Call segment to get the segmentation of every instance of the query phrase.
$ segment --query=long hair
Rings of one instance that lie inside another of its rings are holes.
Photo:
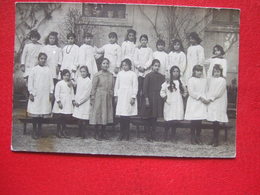
[[[219,76],[223,77],[223,69],[221,65],[219,64],[215,64],[213,68],[212,75],[213,77],[214,73],[214,70],[219,70],[221,73],[221,75]]]
[[[223,54],[224,56],[225,52],[222,46],[221,46],[217,44],[217,46],[216,44],[213,48],[213,55],[215,55],[215,49],[219,50],[221,53],[222,56]]]
[[[90,74],[87,66],[82,66],[81,65],[80,70],[82,69],[86,69],[85,70],[87,73],[87,77],[91,78],[90,77]]]
[[[174,45],[177,43],[179,43],[180,47],[180,51],[184,52],[184,48],[181,40],[179,39],[173,39],[175,40],[171,41],[170,47],[170,51],[174,51],[173,52],[177,50],[174,49]]]
[[[172,66],[170,70],[170,84],[168,88],[169,91],[172,92],[174,91],[172,90],[177,90],[177,89],[174,82],[173,81],[173,77],[172,73],[176,68],[179,72],[179,74],[177,79],[179,83],[180,93],[183,94],[184,92],[184,88],[182,83],[180,79],[180,70],[178,66]]]
[[[131,32],[134,36],[134,43],[136,43],[136,31],[132,29],[128,29],[127,32],[125,39],[125,41],[129,41],[128,37]]]
[[[55,37],[55,41],[54,45],[59,46],[58,41],[58,33],[53,31],[52,33],[51,31],[45,40],[45,45],[48,45],[49,43],[49,38],[50,36],[54,36]]]
[[[125,63],[128,65],[130,71],[132,68],[132,63],[130,59],[127,58],[125,59],[121,62],[121,68],[124,62]]]

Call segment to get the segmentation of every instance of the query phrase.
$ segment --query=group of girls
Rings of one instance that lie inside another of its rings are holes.
[[[184,119],[191,121],[191,144],[200,144],[201,124],[202,120],[212,121],[214,128],[213,145],[218,146],[219,122],[228,122],[226,111],[227,107],[226,82],[226,61],[223,57],[225,53],[220,45],[213,46],[213,58],[205,60],[203,48],[200,44],[201,40],[196,32],[190,33],[189,38],[190,45],[187,51],[187,57],[184,51],[181,41],[176,39],[171,42],[169,55],[165,51],[165,42],[160,39],[156,42],[157,51],[153,52],[148,45],[148,36],[144,34],[139,37],[140,45],[136,45],[136,31],[129,28],[124,42],[119,46],[117,42],[118,37],[115,32],[108,33],[109,43],[100,48],[93,47],[93,34],[86,33],[84,37],[84,44],[79,47],[75,44],[76,36],[72,32],[67,35],[67,44],[62,50],[58,45],[58,33],[52,31],[48,36],[43,47],[39,42],[40,34],[36,31],[32,31],[30,35],[31,42],[25,45],[21,61],[21,67],[28,85],[29,96],[28,109],[28,115],[34,117],[32,138],[39,138],[41,129],[42,118],[48,117],[53,113],[58,120],[57,131],[57,137],[68,137],[66,130],[66,120],[72,116],[79,120],[79,135],[84,137],[84,130],[87,122],[91,125],[96,125],[95,138],[99,140],[105,138],[105,126],[114,122],[115,115],[119,117],[120,123],[120,140],[125,139],[129,141],[130,117],[138,115],[144,120],[147,140],[153,141],[157,119],[163,117],[165,121],[165,140],[168,140],[168,131],[172,128],[172,137],[176,140],[176,123]],[[101,55],[104,56],[99,69],[95,60]],[[205,64],[209,64],[207,74]]]

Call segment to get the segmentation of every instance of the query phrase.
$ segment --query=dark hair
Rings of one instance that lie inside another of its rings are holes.
[[[117,33],[113,32],[110,32],[108,36],[110,38],[114,37],[114,38],[118,39]]]
[[[130,33],[134,34],[134,43],[136,43],[136,31],[132,29],[128,29],[127,32],[125,39],[125,41],[128,41],[129,40],[128,37]]]
[[[219,64],[215,64],[213,68],[212,75],[213,77],[214,73],[214,70],[219,70],[221,73],[221,75],[219,76],[223,77],[223,69],[221,65]]]
[[[217,47],[217,51],[218,49],[221,53],[221,55],[224,55],[225,53],[223,47],[217,44],[217,46],[216,44],[213,48],[213,55],[215,55],[215,50]]]
[[[145,38],[148,42],[148,36],[146,34],[142,34],[139,39],[140,42],[142,38]]]
[[[124,62],[125,63],[129,66],[130,71],[132,68],[132,63],[130,59],[127,58],[125,59],[121,62],[121,68]]]
[[[45,40],[45,45],[48,45],[49,43],[49,38],[50,36],[54,36],[55,38],[55,43],[54,43],[57,47],[58,45],[58,33],[53,31],[52,32],[51,31]]]
[[[192,70],[192,77],[195,77],[195,71],[203,71],[203,66],[199,65],[195,65]]]
[[[68,33],[67,35],[67,39],[70,39],[68,38],[73,37],[75,39],[76,39],[76,35],[73,33]]]
[[[38,61],[41,56],[45,56],[47,60],[48,57],[46,53],[40,52],[38,56]]]
[[[101,62],[102,65],[103,61],[107,60],[110,65],[110,60],[107,58],[103,58]]]
[[[168,88],[169,91],[172,92],[173,92],[173,88],[175,90],[177,90],[174,81],[173,83],[173,79],[172,72],[175,70],[173,69],[178,69],[179,73],[179,75],[177,79],[180,85],[179,84],[180,92],[182,95],[184,92],[184,88],[182,83],[180,79],[180,71],[179,67],[174,65],[174,66],[171,67],[170,72],[170,86]]]
[[[88,37],[89,38],[93,38],[93,34],[86,32],[85,32],[83,37],[84,39]]]
[[[158,45],[162,45],[165,46],[165,41],[161,39],[159,39],[158,41],[157,39],[156,46],[157,47]]]
[[[69,70],[67,69],[63,69],[61,73],[61,77],[63,80],[63,76],[68,73],[69,73],[70,77],[71,75],[71,74]]]
[[[153,59],[151,66],[154,66],[155,63],[159,63],[161,65],[160,61],[157,59]]]
[[[41,36],[37,30],[35,29],[36,30],[31,30],[29,34],[29,39],[34,38],[36,38],[38,41],[41,37]]]
[[[189,38],[191,38],[194,39],[199,45],[202,41],[203,40],[199,37],[198,33],[195,32],[191,32],[188,37]]]
[[[87,73],[87,77],[91,78],[90,77],[90,74],[87,66],[83,65],[85,66],[82,66],[78,69],[82,70],[80,69],[85,69]]]
[[[177,43],[181,44],[180,45],[180,51],[181,51],[185,52],[184,51],[183,45],[180,39],[175,39],[171,41],[170,46],[170,51],[177,51],[174,49],[174,45]]]

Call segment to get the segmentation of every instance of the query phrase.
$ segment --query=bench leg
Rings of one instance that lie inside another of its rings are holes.
[[[225,142],[227,142],[228,136],[228,130],[226,124],[224,124],[225,136]]]
[[[27,131],[26,133],[27,128],[27,124],[25,122],[23,125],[23,135],[26,135]]]

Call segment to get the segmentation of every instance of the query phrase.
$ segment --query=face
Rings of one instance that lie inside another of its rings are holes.
[[[110,43],[112,44],[116,43],[117,40],[116,37],[110,37],[109,40]]]
[[[179,51],[180,49],[180,43],[179,42],[175,42],[175,44],[173,46],[175,51]]]
[[[174,68],[172,72],[172,76],[174,80],[178,79],[178,78],[180,74],[178,69],[176,68]]]
[[[102,70],[107,71],[109,67],[109,62],[107,60],[103,60],[102,64],[101,65]]]
[[[192,37],[189,37],[189,41],[191,45],[196,45],[197,44],[196,40]]]
[[[153,68],[152,66],[153,71],[158,72],[160,67],[160,63],[156,62],[155,64],[154,62]]]
[[[31,37],[31,41],[34,43],[35,43],[39,40],[35,37]]]
[[[44,66],[46,62],[47,58],[47,57],[43,55],[39,57],[41,58],[38,59],[38,62],[40,66]]]
[[[56,40],[56,37],[51,35],[50,37],[49,35],[49,43],[50,45],[54,45]]]
[[[203,72],[199,70],[195,70],[195,77],[200,78],[202,77],[203,73]]]
[[[164,45],[159,45],[161,44],[157,45],[157,50],[160,51],[164,51],[165,47]]]
[[[214,54],[217,56],[221,55],[221,51],[217,48],[215,46],[214,50]]]
[[[134,42],[134,37],[135,39],[134,33],[129,33],[128,36],[129,41]]]
[[[142,37],[140,41],[142,47],[146,47],[148,42],[148,40],[144,37]]]
[[[90,37],[85,37],[84,42],[86,43],[84,44],[91,45],[92,42],[92,38]]]
[[[87,77],[87,72],[85,68],[81,68],[80,71],[82,77],[85,78]]]
[[[217,78],[221,76],[221,71],[216,69],[214,69],[213,72],[213,76]]]
[[[70,80],[70,75],[71,74],[67,73],[63,75],[63,80],[68,81]]]
[[[126,71],[130,70],[129,65],[125,62],[123,62],[122,64],[122,68],[125,72]]]
[[[75,39],[74,37],[73,37],[69,37],[68,40],[68,44],[72,45],[73,43],[74,45]]]

